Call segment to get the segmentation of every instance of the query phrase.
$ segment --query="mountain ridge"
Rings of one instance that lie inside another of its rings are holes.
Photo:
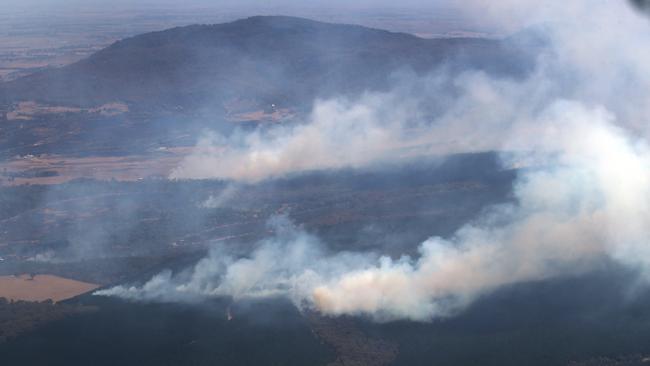
[[[0,85],[0,121],[11,122],[29,120],[30,124],[0,123],[0,145],[6,147],[0,154],[5,156],[86,151],[113,153],[117,150],[130,152],[169,145],[169,140],[186,147],[197,133],[205,128],[223,130],[235,128],[233,122],[257,123],[264,121],[300,120],[308,114],[315,100],[342,97],[353,99],[369,91],[388,91],[392,86],[394,73],[405,70],[414,75],[424,75],[444,66],[444,72],[455,73],[470,69],[516,77],[527,64],[519,48],[497,40],[453,38],[447,39],[424,39],[413,35],[353,25],[335,24],[285,16],[255,16],[228,23],[208,25],[192,25],[143,34],[120,40],[82,60],[58,69],[45,70]]]
[[[341,91],[324,89],[321,84],[343,83],[343,91],[354,87],[374,89],[381,85],[385,74],[401,67],[408,67],[418,71],[426,71],[454,53],[471,51],[478,48],[500,52],[498,41],[470,39],[424,39],[410,34],[393,32],[355,25],[333,24],[286,16],[255,16],[228,23],[208,25],[191,25],[143,34],[121,40],[76,63],[58,69],[42,71],[4,84],[6,103],[24,99],[68,103],[81,106],[92,106],[123,98],[136,103],[148,102],[154,99],[185,99],[183,95],[199,93],[204,98],[209,90],[224,86],[217,81],[225,79],[227,83],[241,83],[242,79],[265,84],[279,84],[280,80],[270,80],[274,75],[290,83],[297,79],[306,84],[320,84],[328,95]],[[330,78],[318,78],[319,73],[329,73]],[[170,93],[170,89],[177,89],[182,93]],[[211,77],[214,83],[205,85]],[[306,95],[304,89],[296,95]],[[315,95],[313,90],[306,94]]]

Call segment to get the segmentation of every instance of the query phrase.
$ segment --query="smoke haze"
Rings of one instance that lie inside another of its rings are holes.
[[[397,75],[391,92],[369,93],[356,100],[341,98],[317,101],[308,121],[296,126],[283,126],[226,136],[206,134],[195,151],[171,174],[173,179],[218,178],[254,182],[303,171],[366,166],[423,156],[480,151],[499,151],[504,167],[520,167],[514,190],[515,203],[493,207],[448,238],[432,237],[419,246],[419,256],[391,258],[373,253],[329,253],[317,238],[279,217],[270,224],[276,236],[260,242],[252,253],[240,258],[217,249],[191,269],[181,273],[163,272],[142,286],[120,286],[97,293],[134,299],[172,301],[210,296],[252,297],[287,296],[299,307],[314,309],[329,315],[364,314],[380,321],[403,319],[424,321],[457,313],[481,295],[510,284],[584,273],[611,259],[638,271],[645,281],[649,267],[648,244],[650,216],[650,152],[647,145],[650,90],[650,23],[624,1],[582,1],[570,2],[494,2],[474,1],[461,4],[473,14],[489,14],[494,22],[505,23],[521,17],[523,25],[544,24],[539,30],[550,43],[538,56],[535,69],[524,78],[499,77],[471,70],[454,75],[443,68],[423,78],[407,73]]]

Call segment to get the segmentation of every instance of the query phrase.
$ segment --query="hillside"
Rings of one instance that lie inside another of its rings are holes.
[[[283,122],[298,120],[307,113],[315,99],[344,95],[353,96],[368,90],[383,90],[389,88],[394,72],[405,71],[423,74],[445,64],[449,73],[473,67],[495,73],[519,74],[526,68],[525,55],[512,43],[479,39],[423,39],[412,35],[350,25],[331,24],[284,16],[258,16],[223,24],[186,26],[141,35],[119,41],[83,60],[59,69],[46,70],[0,85],[0,156],[7,157],[30,154],[103,155],[141,153],[164,147],[193,145],[198,132],[206,128],[225,130],[266,121]]]
[[[328,24],[294,17],[254,17],[219,25],[195,25],[146,34],[120,41],[82,61],[61,69],[41,72],[7,84],[5,88],[5,101],[32,99],[54,103],[66,103],[90,107],[118,100],[130,103],[193,105],[230,98],[253,96],[286,102],[323,95],[385,86],[387,74],[399,68],[410,68],[422,72],[452,57],[463,57],[474,66],[513,69],[503,64],[504,49],[498,42],[472,39],[422,39],[411,35],[348,25]]]

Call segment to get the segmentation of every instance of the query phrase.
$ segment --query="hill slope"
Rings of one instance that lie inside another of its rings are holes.
[[[386,81],[387,74],[396,69],[407,67],[422,72],[452,57],[458,65],[461,55],[464,61],[479,67],[513,69],[503,64],[513,55],[507,55],[503,46],[495,41],[468,39],[448,39],[426,40],[411,35],[348,25],[329,24],[297,18],[279,16],[275,17],[253,17],[225,24],[187,26],[138,36],[120,41],[82,61],[61,69],[44,71],[7,84],[5,98],[11,101],[27,99],[90,106],[117,100],[124,100],[131,103],[174,104],[189,105],[252,93],[259,97],[294,100],[309,97],[381,87]]]
[[[517,74],[525,68],[524,56],[505,42],[477,39],[424,39],[411,35],[349,25],[331,24],[284,16],[261,17],[257,16],[225,24],[188,26],[145,34],[119,41],[81,61],[59,69],[43,71],[0,85],[0,119],[17,121],[30,120],[29,125],[0,123],[0,154],[7,156],[29,153],[67,153],[92,150],[109,153],[118,150],[155,147],[157,140],[172,140],[181,145],[191,143],[185,135],[204,127],[208,119],[211,128],[228,128],[227,120],[239,122],[279,119],[307,111],[315,98],[357,94],[367,90],[381,90],[389,87],[391,74],[405,68],[421,74],[445,63],[451,72],[471,67],[499,73]]]

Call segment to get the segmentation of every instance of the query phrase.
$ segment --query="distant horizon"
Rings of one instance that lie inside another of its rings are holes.
[[[54,0],[11,0],[3,4],[3,10],[0,14],[0,36],[3,32],[1,23],[8,22],[27,21],[31,18],[46,22],[56,22],[58,18],[73,19],[84,22],[89,21],[88,17],[114,19],[122,17],[140,22],[147,22],[149,18],[167,17],[178,22],[170,21],[169,27],[194,24],[216,24],[253,16],[281,15],[302,17],[314,20],[338,23],[355,24],[425,36],[429,33],[440,35],[449,32],[465,31],[497,35],[511,32],[488,23],[459,8],[453,1],[446,0],[429,3],[421,1],[407,1],[398,5],[388,1],[367,1],[351,3],[343,1],[315,1],[299,2],[282,0],[272,1],[264,1],[254,0],[215,2],[203,0],[191,0],[182,4],[170,1],[153,1],[149,0],[131,1],[119,0],[112,2],[101,0],[82,1],[76,0],[61,2]],[[424,31],[413,29],[413,21],[419,24]]]

